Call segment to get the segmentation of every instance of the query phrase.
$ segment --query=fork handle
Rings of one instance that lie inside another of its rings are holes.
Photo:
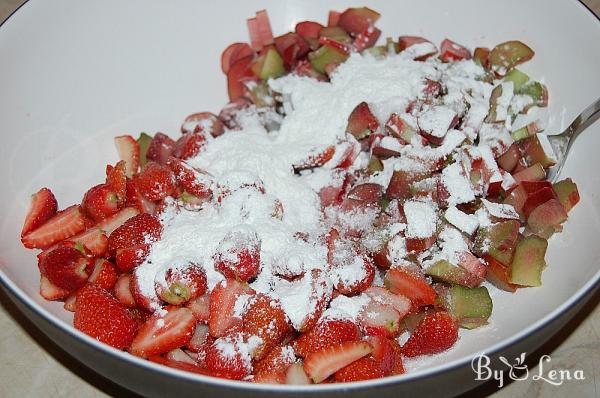
[[[571,142],[592,122],[600,115],[600,98],[599,98],[591,104],[576,117],[570,125],[567,130],[567,134],[566,134]]]

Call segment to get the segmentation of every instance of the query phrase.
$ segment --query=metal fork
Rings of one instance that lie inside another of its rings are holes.
[[[555,182],[561,171],[565,163],[568,154],[571,148],[573,143],[580,133],[596,120],[600,117],[600,97],[589,106],[576,117],[573,121],[562,133],[553,135],[546,135],[549,141],[555,154],[556,164],[547,171],[547,179],[552,182]]]

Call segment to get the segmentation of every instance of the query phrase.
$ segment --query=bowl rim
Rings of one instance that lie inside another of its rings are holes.
[[[431,377],[466,366],[473,360],[466,357],[462,357],[441,365],[434,366],[416,372],[357,382],[308,385],[262,384],[220,378],[193,373],[172,368],[132,355],[125,351],[119,350],[98,341],[76,329],[42,307],[12,281],[0,267],[0,285],[30,310],[50,324],[82,343],[89,345],[101,353],[124,361],[148,371],[154,371],[166,376],[183,379],[189,382],[196,382],[205,383],[215,387],[221,387],[230,389],[273,393],[277,392],[314,393],[323,393],[342,389],[356,391],[415,381]],[[592,295],[595,290],[600,287],[600,269],[585,284],[559,306],[534,323],[515,334],[481,351],[490,357],[502,350],[514,345],[544,329],[547,325],[562,317],[571,309]],[[581,7],[595,19],[600,24],[600,16],[595,14],[582,0],[572,0],[571,4]],[[2,26],[13,17],[25,6],[31,4],[32,0],[26,0],[15,9],[5,20],[0,22],[0,35]],[[68,353],[78,361],[80,359]]]

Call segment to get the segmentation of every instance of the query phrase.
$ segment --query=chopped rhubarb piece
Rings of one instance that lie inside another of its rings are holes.
[[[227,75],[231,67],[234,63],[240,59],[254,55],[254,50],[246,43],[233,43],[226,48],[223,52],[221,56],[221,66],[223,73]]]
[[[531,211],[527,220],[527,226],[530,231],[536,235],[541,237],[547,239],[554,233],[561,230],[562,228],[561,224],[567,220],[567,213],[558,199],[551,199],[540,205]]]
[[[446,62],[453,61],[457,61],[465,59],[471,59],[471,55],[470,51],[466,48],[448,39],[444,39],[440,47],[440,59]]]
[[[375,24],[376,21],[380,18],[380,14],[366,7],[359,8],[349,8],[340,15],[337,25],[344,29],[346,31],[355,35],[359,34],[366,31]]]
[[[544,259],[548,243],[547,240],[536,236],[528,236],[518,242],[513,260],[510,266],[510,282],[518,285],[527,286],[541,286],[541,274],[546,265],[545,259]]]
[[[566,179],[553,184],[553,188],[560,202],[567,213],[580,201],[580,196],[577,187],[577,185],[569,178]]]
[[[517,65],[529,60],[534,56],[534,52],[530,47],[519,41],[508,41],[498,45],[492,49],[489,55],[489,60],[491,67],[496,74],[503,76],[509,71]]]

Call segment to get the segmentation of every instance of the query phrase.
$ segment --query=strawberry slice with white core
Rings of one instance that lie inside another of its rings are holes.
[[[99,223],[98,226],[104,233],[106,236],[110,236],[111,233],[131,218],[139,214],[139,210],[133,207],[126,207],[117,213]]]
[[[191,339],[187,344],[188,349],[193,352],[200,352],[204,348],[209,336],[209,330],[207,325],[198,323]]]
[[[104,255],[108,247],[108,238],[101,228],[97,227],[92,227],[81,233],[68,239],[69,241],[81,244],[87,249],[95,256],[99,257]]]
[[[166,359],[176,362],[185,363],[192,365],[198,365],[196,361],[189,355],[185,353],[182,349],[178,348],[168,352],[165,356]]]
[[[22,237],[39,227],[55,215],[58,207],[56,198],[48,188],[42,188],[36,193],[32,195],[30,207],[26,217],[24,223],[21,233],[21,237]]]
[[[351,341],[328,347],[309,355],[304,362],[304,369],[309,378],[315,383],[319,383],[327,378],[342,368],[372,352],[372,348],[366,341]]]
[[[52,301],[61,300],[69,296],[71,292],[67,289],[63,289],[51,283],[45,276],[41,276],[40,283],[40,287],[39,291],[41,296],[48,301]]]
[[[103,259],[96,259],[95,263],[94,268],[88,279],[89,283],[95,284],[107,290],[111,290],[114,286],[118,279],[118,275],[117,271],[115,267],[112,263],[107,260]]]
[[[40,227],[30,232],[21,239],[24,246],[28,248],[34,248],[45,249],[84,230],[86,225],[86,220],[79,205],[75,205],[59,212]]]
[[[406,297],[402,295],[392,293],[387,289],[383,287],[373,286],[369,288],[363,292],[373,300],[382,304],[391,305],[399,313],[401,318],[408,314],[410,310],[412,305],[410,300]]]
[[[118,153],[121,160],[125,161],[126,165],[125,170],[127,177],[131,178],[138,171],[140,162],[140,148],[138,143],[132,136],[128,135],[124,135],[122,136],[118,136],[114,138],[115,145]]]
[[[286,372],[285,384],[294,385],[307,385],[311,384],[311,381],[304,370],[303,362],[299,361],[289,366]]]
[[[391,305],[379,303],[373,300],[364,307],[359,314],[359,323],[365,334],[374,336],[395,337],[400,333],[400,323],[401,317],[399,312]]]
[[[130,285],[130,281],[131,277],[130,274],[121,274],[118,278],[114,286],[114,290],[115,296],[121,303],[128,307],[133,308],[137,307],[136,301],[131,291]]]
[[[183,346],[189,342],[193,335],[196,325],[196,321],[191,311],[186,308],[177,308],[173,307],[164,311],[157,311],[141,328],[131,344],[129,351],[134,355],[142,357],[146,357],[164,353]],[[166,312],[164,315],[160,312]]]
[[[189,301],[185,306],[190,309],[196,318],[200,322],[208,322],[210,310],[209,301],[209,293],[203,295]]]

